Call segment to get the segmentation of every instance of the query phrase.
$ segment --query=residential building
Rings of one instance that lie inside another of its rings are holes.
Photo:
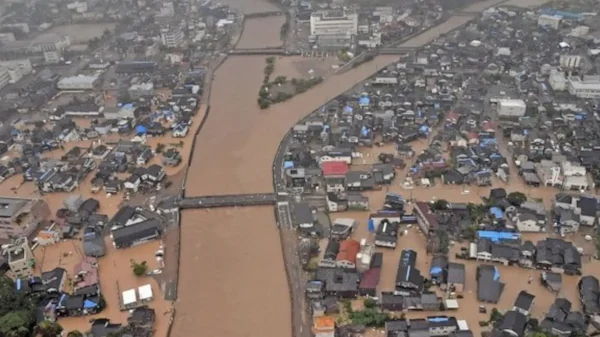
[[[550,27],[548,28],[558,29],[562,19],[560,16],[555,16],[544,14],[543,14],[538,17],[538,21],[537,22],[539,26]]]
[[[184,35],[181,27],[177,26],[170,27],[161,29],[161,40],[162,44],[168,48],[174,48],[178,47],[182,45],[184,39]]]
[[[61,90],[92,90],[96,85],[99,81],[98,76],[76,75],[78,76],[66,77],[61,79],[57,84],[57,88]]]
[[[55,51],[45,51],[44,54],[44,60],[46,64],[57,64],[61,62],[61,52],[57,50],[53,50]]]
[[[517,337],[522,337],[525,335],[525,331],[528,319],[526,315],[518,311],[511,310],[506,313],[503,318],[498,329],[512,336]]]
[[[0,68],[0,89],[4,88],[6,86],[10,83],[11,79],[8,69],[4,68]]]
[[[141,83],[135,84],[130,87],[129,86],[128,92],[131,98],[133,99],[137,99],[145,97],[150,97],[154,95],[154,84],[151,82],[147,82],[145,83]]]
[[[4,197],[0,197],[0,239],[8,239],[12,237],[26,236],[27,237],[33,233],[38,228],[40,223],[50,215],[50,210],[47,203],[41,199],[14,198]]]
[[[401,252],[399,264],[396,277],[396,289],[399,293],[408,295],[413,294],[419,294],[423,289],[424,279],[420,272],[420,270],[416,268],[416,263],[417,253],[413,250],[408,249]]]
[[[464,292],[466,279],[466,272],[465,265],[460,263],[448,263],[448,270],[446,279],[445,284],[442,284],[442,289],[443,289],[450,293],[457,293],[455,294],[460,295]]]
[[[581,77],[575,76],[569,76],[567,80],[567,89],[571,95],[573,95],[579,98],[600,98],[600,76],[596,75],[585,75]]]
[[[317,37],[325,35],[329,35],[348,36],[357,35],[358,31],[358,14],[354,12],[347,12],[340,10],[328,10],[326,11],[317,11],[312,13],[310,19],[310,35]]]
[[[521,291],[518,295],[513,306],[512,310],[517,311],[527,316],[530,312],[532,308],[535,297],[536,296],[525,291]]]
[[[122,227],[118,226],[112,227],[110,235],[113,241],[113,245],[117,248],[124,248],[144,243],[160,236],[163,230],[162,225],[158,219],[147,219],[127,225]]]
[[[341,244],[338,253],[336,257],[336,266],[340,268],[352,269],[356,269],[356,261],[357,255],[360,250],[360,244],[358,241],[351,239],[347,239],[339,243]]]
[[[479,265],[477,268],[478,277],[476,278],[478,286],[477,287],[477,297],[479,301],[489,303],[498,303],[505,286],[505,284],[500,281],[500,274],[498,268],[494,266],[490,265]]]
[[[326,295],[335,296],[341,298],[355,298],[358,296],[359,276],[356,272],[338,268],[318,268],[315,274],[315,279],[325,283],[325,291]]]
[[[573,69],[578,68],[582,65],[583,57],[579,55],[567,55],[565,54],[560,56],[559,61],[560,66],[564,69]]]
[[[314,318],[313,333],[315,337],[335,337],[335,318],[328,316],[323,316]]]
[[[4,33],[0,33],[0,43],[6,42],[10,42],[15,41],[15,38],[14,33],[10,32],[6,32]]]
[[[6,257],[10,269],[17,278],[28,278],[32,276],[34,272],[35,258],[26,238],[23,237],[18,239],[13,243],[2,248],[2,255]]]
[[[526,104],[523,100],[519,99],[499,99],[497,105],[497,111],[500,117],[521,117],[525,115],[526,111]]]
[[[439,226],[438,221],[435,215],[432,211],[428,204],[424,202],[416,202],[414,207],[415,213],[417,217],[417,222],[422,232],[427,236],[431,232],[435,230]]]
[[[24,76],[19,68],[12,67],[8,67],[10,68],[5,68],[6,72],[7,71],[10,78],[9,83],[12,84],[16,83]]]
[[[17,68],[21,70],[22,75],[26,75],[31,73],[33,71],[33,67],[31,61],[28,59],[14,59],[16,60],[12,60],[0,61],[0,68],[4,67],[7,68]]]

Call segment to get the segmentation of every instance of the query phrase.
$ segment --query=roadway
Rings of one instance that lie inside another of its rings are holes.
[[[255,194],[224,195],[214,196],[187,197],[179,201],[179,205],[180,209],[208,208],[229,207],[242,207],[249,206],[270,205],[274,205],[277,201],[277,196],[272,193],[259,193]]]

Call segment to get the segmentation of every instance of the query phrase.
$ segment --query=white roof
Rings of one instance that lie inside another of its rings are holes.
[[[445,302],[446,308],[451,309],[457,309],[459,308],[459,304],[457,300],[455,299],[446,299]]]
[[[78,76],[65,77],[63,78],[59,81],[59,85],[72,84],[93,84],[98,78],[98,76],[77,75]]]
[[[138,291],[140,300],[148,300],[153,298],[153,294],[152,289],[150,284],[149,284],[138,287]]]
[[[457,320],[457,324],[460,331],[466,331],[470,330],[468,324],[466,320]]]
[[[498,102],[501,106],[505,106],[520,107],[526,108],[526,103],[521,99],[499,99]]]
[[[131,289],[124,291],[122,294],[123,301],[123,305],[129,305],[134,303],[137,302],[137,298],[135,289]]]

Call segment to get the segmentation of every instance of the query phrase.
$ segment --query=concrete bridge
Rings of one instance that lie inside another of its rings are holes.
[[[287,55],[291,55],[293,54],[281,48],[254,48],[252,49],[236,49],[229,51],[229,55],[255,55],[276,56]]]
[[[383,48],[379,50],[379,54],[384,55],[401,55],[410,53],[415,51],[419,48],[413,47],[390,47],[386,48]]]
[[[275,205],[277,202],[277,195],[273,193],[266,193],[262,194],[250,194],[228,195],[201,196],[199,197],[187,197],[180,200],[178,204],[180,209],[193,209],[208,208],[231,207],[260,206],[258,205]]]
[[[268,11],[266,12],[254,13],[246,14],[243,16],[247,19],[255,18],[259,18],[275,16],[280,16],[285,14],[281,11]]]

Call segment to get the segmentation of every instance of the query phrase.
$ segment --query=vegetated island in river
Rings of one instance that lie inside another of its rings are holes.
[[[257,101],[260,109],[267,109],[270,105],[285,101],[293,97],[298,94],[302,93],[324,81],[320,76],[307,79],[302,79],[294,78],[290,80],[283,76],[277,76],[272,82],[270,78],[275,68],[275,57],[268,57],[266,60],[266,64],[264,70],[264,75],[263,84],[260,88]]]

